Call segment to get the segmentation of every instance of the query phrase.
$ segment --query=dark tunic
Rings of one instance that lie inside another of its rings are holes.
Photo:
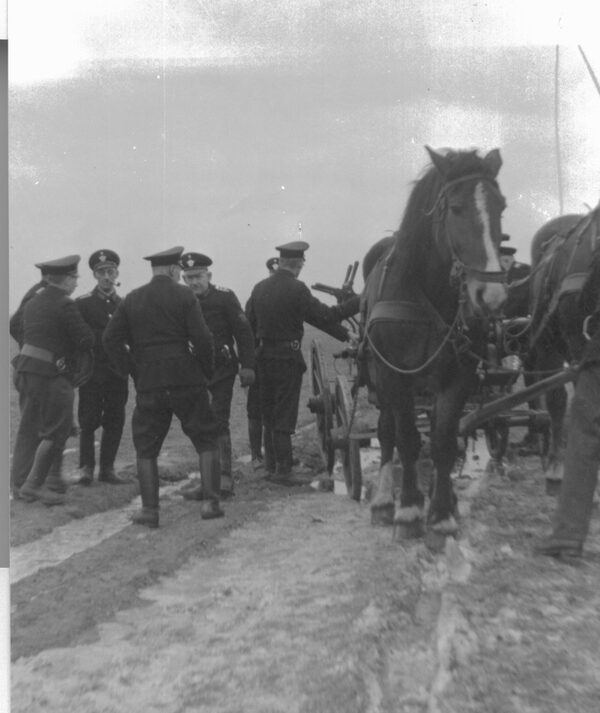
[[[91,328],[95,336],[94,353],[94,365],[92,380],[97,381],[104,381],[116,376],[122,380],[123,376],[117,374],[108,357],[102,343],[102,337],[105,329],[118,306],[122,300],[116,293],[108,296],[102,293],[97,286],[90,292],[80,296],[75,301],[77,306],[84,320]]]
[[[234,292],[226,288],[210,285],[207,291],[202,295],[197,296],[205,319],[214,341],[215,355],[215,370],[212,381],[215,382],[221,378],[237,373],[238,365],[245,369],[253,369],[255,363],[253,334],[247,318]]]
[[[149,283],[129,293],[117,308],[103,335],[103,344],[109,358],[118,372],[125,376],[128,372],[132,374],[137,390],[136,405],[132,419],[133,442],[139,457],[154,458],[158,455],[174,414],[180,419],[184,431],[192,441],[198,452],[215,449],[217,425],[210,407],[206,385],[213,372],[213,340],[196,297],[189,288],[176,283],[166,275],[155,275]]]
[[[311,294],[309,288],[288,270],[280,269],[254,287],[246,307],[249,320],[258,343],[258,369],[261,410],[266,429],[293,434],[296,425],[302,376],[307,367],[302,354],[301,343],[304,332],[304,321],[342,341],[348,340],[348,331],[338,322],[357,311],[358,299],[352,300],[350,304],[330,307],[322,303]]]
[[[228,434],[234,383],[239,364],[242,368],[255,369],[254,340],[250,325],[234,292],[228,289],[210,285],[205,293],[197,297],[209,329],[214,339],[215,355],[215,368],[213,376],[209,383],[213,413],[218,421],[221,433]]]
[[[72,377],[80,354],[91,349],[94,342],[94,334],[83,320],[73,300],[62,289],[49,285],[39,291],[24,304],[23,313],[22,343],[42,349],[52,355],[52,360],[47,360],[20,354],[14,362],[18,373],[34,373],[51,377],[59,375]]]
[[[13,470],[17,468],[16,464],[27,459],[31,455],[20,451],[31,449],[33,442],[44,439],[54,441],[57,451],[62,450],[72,428],[73,387],[72,382],[80,355],[92,349],[94,338],[93,333],[83,320],[72,299],[63,290],[50,284],[34,294],[24,305],[22,313],[22,330],[19,334],[23,341],[22,351],[34,350],[35,355],[20,353],[13,362],[16,373],[16,384],[20,395],[22,412],[13,459]]]
[[[104,332],[103,340],[104,348],[115,369],[123,376],[131,372],[134,377],[138,392],[173,386],[204,384],[213,374],[213,340],[197,300],[189,288],[176,283],[167,275],[155,275],[149,283],[130,292],[118,307]]]
[[[23,342],[23,315],[25,306],[28,301],[37,294],[46,288],[47,284],[43,279],[29,289],[23,297],[17,310],[10,319],[9,326],[9,330],[11,335],[21,348]]]
[[[94,367],[90,380],[79,388],[78,418],[80,429],[80,466],[88,465],[94,467],[95,463],[94,446],[94,433],[99,427],[103,428],[100,452],[100,462],[101,468],[112,466],[119,446],[125,421],[125,408],[128,396],[128,379],[115,371],[102,345],[102,338],[104,331],[121,300],[117,294],[106,295],[97,287],[89,293],[82,295],[76,299],[76,304],[83,318],[95,334],[94,357]]]

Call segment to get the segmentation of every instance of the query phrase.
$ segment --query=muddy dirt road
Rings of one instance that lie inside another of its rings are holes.
[[[225,503],[226,518],[202,522],[196,504],[185,501],[174,492],[196,468],[194,453],[174,424],[161,459],[161,528],[153,531],[128,524],[128,513],[136,506],[137,486],[71,486],[63,508],[11,502],[12,712],[136,713],[140,712],[341,713],[442,711],[595,713],[600,696],[600,516],[595,512],[584,562],[576,568],[532,556],[532,541],[547,531],[554,502],[544,494],[543,475],[536,457],[517,458],[504,475],[484,471],[483,455],[469,476],[456,481],[463,517],[460,537],[440,553],[431,553],[420,540],[394,543],[391,529],[371,526],[369,507],[340,494],[270,485],[248,464],[243,391],[237,389],[234,413],[234,448],[239,476],[235,497]],[[295,450],[304,468],[317,476],[320,466],[312,420],[303,400]],[[133,457],[127,428],[119,463],[119,472],[133,474]],[[68,441],[67,472],[74,474],[76,441]]]

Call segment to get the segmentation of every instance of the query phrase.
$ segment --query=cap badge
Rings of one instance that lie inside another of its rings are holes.
[[[190,268],[194,266],[194,259],[192,258],[188,258],[188,259],[186,262],[187,266],[190,267]]]

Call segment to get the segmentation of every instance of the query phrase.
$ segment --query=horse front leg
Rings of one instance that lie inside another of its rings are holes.
[[[458,379],[456,384],[439,396],[436,403],[434,423],[432,434],[432,457],[435,468],[434,484],[431,496],[428,515],[428,523],[431,529],[435,534],[444,538],[457,535],[458,527],[456,517],[458,513],[456,496],[453,489],[451,475],[458,453],[457,437],[458,431],[458,422],[463,410],[467,395],[463,384]]]
[[[425,497],[418,484],[418,474],[416,466],[421,450],[421,437],[415,422],[414,404],[412,395],[408,395],[400,402],[402,406],[394,408],[395,433],[396,445],[399,455],[402,468],[402,482],[400,496],[396,503],[394,515],[394,539],[423,536],[424,531],[424,507]]]
[[[382,403],[378,421],[378,437],[381,449],[381,456],[380,467],[374,493],[371,502],[371,523],[377,525],[389,525],[393,524],[394,508],[394,491],[399,485],[399,476],[398,469],[394,467],[393,461],[395,444],[395,431],[394,416],[392,410],[388,405]]]

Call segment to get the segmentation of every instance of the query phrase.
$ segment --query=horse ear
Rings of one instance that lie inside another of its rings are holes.
[[[433,164],[442,176],[445,177],[449,168],[447,158],[443,155],[435,152],[432,148],[425,144],[425,149],[426,149],[430,157]]]
[[[490,172],[495,179],[502,165],[502,160],[499,149],[494,149],[488,153],[483,160]]]

